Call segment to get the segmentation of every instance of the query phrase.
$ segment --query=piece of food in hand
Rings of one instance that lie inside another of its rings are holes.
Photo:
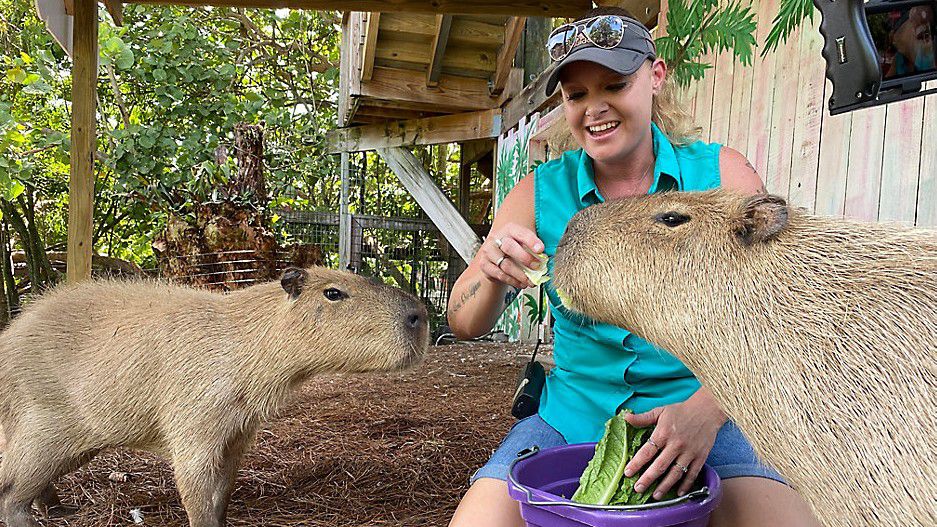
[[[572,303],[571,299],[564,290],[560,289],[555,289],[556,294],[562,305],[568,309],[572,309]]]
[[[541,263],[540,267],[537,269],[532,269],[522,266],[524,273],[535,287],[543,284],[550,280],[547,263],[549,258],[545,253],[533,253],[528,250],[528,252],[537,258]]]

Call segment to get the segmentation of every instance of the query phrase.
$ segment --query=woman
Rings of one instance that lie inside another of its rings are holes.
[[[453,289],[448,313],[450,325],[459,337],[474,337],[489,331],[520,288],[531,286],[521,267],[536,268],[540,263],[527,251],[552,255],[569,219],[579,210],[605,200],[627,198],[661,190],[701,191],[719,186],[750,194],[765,192],[761,180],[742,154],[720,145],[688,141],[678,123],[666,83],[666,65],[657,58],[649,31],[622,9],[598,7],[572,24],[553,31],[548,46],[558,66],[548,84],[548,93],[560,84],[565,116],[573,136],[583,148],[537,167],[511,190],[496,215],[489,236]],[[517,422],[488,463],[477,471],[452,520],[451,527],[505,527],[523,525],[516,502],[509,498],[505,481],[509,464],[519,450],[536,445],[541,448],[599,440],[606,420],[622,405],[637,412],[628,419],[635,426],[657,425],[654,434],[626,468],[626,475],[644,471],[635,488],[640,492],[659,480],[658,497],[673,487],[684,495],[706,461],[724,478],[724,498],[713,519],[713,525],[790,526],[817,525],[804,501],[771,469],[759,463],[746,439],[727,418],[711,395],[679,361],[623,329],[583,319],[560,308],[554,290],[547,288],[555,323],[554,357],[556,364],[544,387],[539,414]]]

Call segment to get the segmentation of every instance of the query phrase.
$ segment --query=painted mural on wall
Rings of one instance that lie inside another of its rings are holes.
[[[537,131],[539,120],[539,114],[533,114],[522,120],[516,129],[499,137],[497,149],[498,154],[497,159],[495,190],[495,211],[499,208],[504,199],[517,182],[527,174],[536,165],[530,162],[530,139]],[[513,303],[507,307],[495,327],[496,330],[504,331],[512,341],[537,340],[538,300],[538,290],[534,287],[521,292]]]

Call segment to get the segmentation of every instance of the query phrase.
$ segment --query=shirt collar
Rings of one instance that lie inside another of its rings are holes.
[[[655,159],[654,172],[654,179],[650,187],[649,193],[665,190],[680,190],[684,187],[679,165],[673,145],[653,121],[651,127]],[[592,160],[584,150],[580,150],[580,157],[577,172],[577,183],[581,205],[585,207],[606,201],[597,188],[594,177]],[[666,176],[662,181],[661,175]]]

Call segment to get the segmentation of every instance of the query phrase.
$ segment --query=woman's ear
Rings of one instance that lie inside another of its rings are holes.
[[[651,65],[651,73],[653,90],[653,94],[656,96],[660,94],[667,74],[667,68],[666,64],[663,60],[658,58],[653,61]]]

